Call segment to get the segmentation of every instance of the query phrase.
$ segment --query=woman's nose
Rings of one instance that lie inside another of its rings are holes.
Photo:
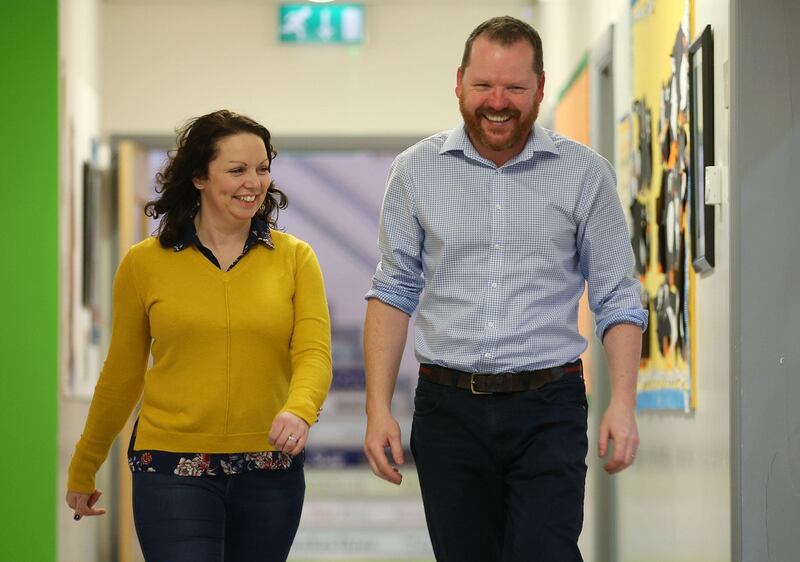
[[[257,171],[254,169],[246,172],[244,180],[244,185],[247,187],[258,187],[260,184],[260,180]]]

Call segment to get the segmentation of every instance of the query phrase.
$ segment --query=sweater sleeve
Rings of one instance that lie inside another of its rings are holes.
[[[310,425],[317,420],[319,412],[328,392],[332,379],[330,320],[322,274],[317,258],[310,246],[302,244],[298,246],[296,255],[297,263],[294,300],[294,325],[290,348],[290,355],[292,372],[288,398],[282,410],[290,412],[300,417]]]
[[[122,259],[114,280],[112,335],[108,354],[95,389],[84,430],[76,446],[68,471],[68,490],[83,493],[92,493],[95,489],[95,474],[106,458],[113,441],[124,425],[140,397],[149,354],[151,340],[148,317],[136,283],[133,249]]]

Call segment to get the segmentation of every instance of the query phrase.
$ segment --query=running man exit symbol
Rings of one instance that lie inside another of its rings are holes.
[[[362,5],[355,4],[328,6],[313,6],[306,4],[285,4],[280,6],[280,41],[284,43],[307,44],[360,44],[363,39],[363,32],[364,10]]]

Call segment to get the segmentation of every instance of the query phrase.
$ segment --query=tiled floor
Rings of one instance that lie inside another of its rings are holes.
[[[364,467],[342,469],[307,469],[307,496],[300,527],[290,557],[291,562],[345,561],[396,562],[433,562],[433,556],[427,533],[416,473],[410,465],[403,469],[404,481],[399,487],[377,479],[365,465]]]

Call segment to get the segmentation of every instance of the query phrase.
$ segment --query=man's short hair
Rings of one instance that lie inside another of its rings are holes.
[[[499,16],[485,21],[473,30],[466,41],[460,69],[465,70],[469,63],[471,54],[471,49],[475,39],[482,35],[486,35],[489,40],[508,46],[523,40],[529,42],[533,48],[534,56],[533,70],[541,77],[543,70],[543,62],[542,41],[537,31],[527,23],[510,16]]]

